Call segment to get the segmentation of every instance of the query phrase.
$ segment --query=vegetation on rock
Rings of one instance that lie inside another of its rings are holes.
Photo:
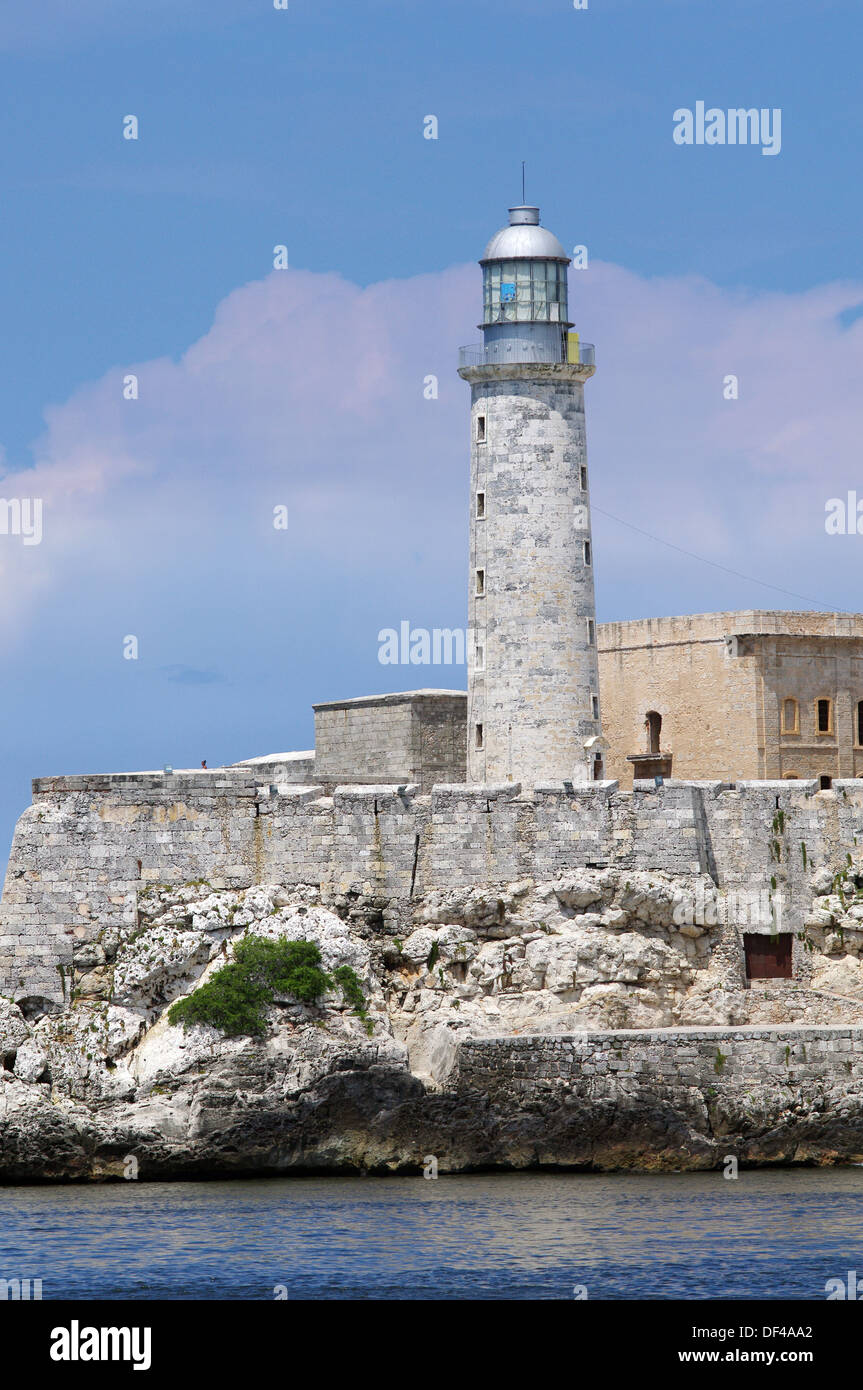
[[[186,1027],[199,1023],[215,1026],[229,1036],[262,1035],[266,1030],[265,1010],[277,995],[290,995],[302,1003],[312,1006],[325,993],[338,984],[345,1000],[368,1026],[361,983],[350,966],[339,966],[331,977],[322,967],[320,950],[316,943],[306,940],[269,939],[248,935],[236,943],[233,959],[190,995],[174,1003],[168,1013],[169,1023]]]

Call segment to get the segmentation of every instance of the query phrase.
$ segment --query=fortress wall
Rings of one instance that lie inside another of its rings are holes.
[[[335,788],[333,797],[322,797],[320,788],[311,788],[287,798],[283,795],[259,801],[257,831],[259,859],[255,881],[316,885],[338,892],[355,891],[385,897],[408,897],[415,874],[418,840],[427,819],[428,798],[417,797],[418,787],[413,783],[401,789],[392,785]]]
[[[441,889],[502,886],[525,879],[544,880],[587,866],[665,872],[685,878],[708,873],[724,891],[782,892],[785,930],[801,930],[811,905],[810,877],[815,868],[839,869],[863,841],[863,781],[835,782],[832,791],[818,792],[816,783],[693,783],[639,784],[628,794],[612,783],[552,784],[536,788],[533,800],[522,797],[518,783],[490,786],[443,785],[424,796],[416,785],[340,787],[328,798],[319,787],[283,785],[275,797],[249,773],[220,771],[185,774],[41,779],[34,783],[34,802],[17,823],[0,913],[0,994],[62,999],[61,970],[67,974],[74,948],[135,917],[137,894],[149,884],[205,880],[215,887],[246,887],[254,883],[312,884],[329,890],[379,896],[394,916],[407,916],[410,899]]]
[[[706,828],[719,886],[727,891],[753,889],[757,884],[766,889],[775,879],[775,891],[782,891],[791,918],[787,925],[799,930],[810,903],[809,881],[814,870],[825,866],[837,871],[846,864],[848,854],[859,857],[858,844],[863,844],[863,781],[835,781],[831,791],[819,792],[817,782],[738,782],[733,789],[711,795],[705,792],[704,810]]]
[[[227,885],[254,879],[255,779],[241,776],[149,775],[36,779],[33,785],[34,801],[17,823],[0,909],[0,992],[20,998],[34,995],[62,1001],[74,948],[135,917],[137,893],[151,883],[205,879]]]
[[[535,1095],[537,1084],[566,1084],[584,1079],[608,1076],[650,1086],[784,1086],[808,1081],[845,1083],[863,1079],[863,1028],[776,1025],[772,1027],[679,1029],[645,1031],[589,1032],[568,1035],[468,1038],[458,1044],[454,1072],[460,1088],[476,1088],[493,1099],[525,1092]]]

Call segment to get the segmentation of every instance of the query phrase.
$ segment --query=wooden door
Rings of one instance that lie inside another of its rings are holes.
[[[783,978],[792,978],[792,933],[779,933],[774,936],[751,933],[745,933],[744,944],[747,978],[752,979]]]

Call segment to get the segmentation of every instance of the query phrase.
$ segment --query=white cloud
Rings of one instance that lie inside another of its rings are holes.
[[[0,619],[9,635],[73,606],[77,615],[98,607],[107,587],[146,609],[147,598],[205,583],[225,602],[236,567],[259,576],[263,602],[277,603],[287,552],[320,591],[347,583],[353,605],[373,604],[396,583],[433,611],[441,588],[461,592],[466,574],[467,388],[454,374],[457,345],[475,339],[479,274],[474,266],[360,288],[335,275],[280,271],[231,293],[218,307],[211,330],[176,360],[124,364],[46,413],[46,431],[34,448],[34,467],[0,480],[2,496],[42,497],[45,539],[37,548],[0,536]],[[601,509],[730,567],[843,606],[857,605],[855,540],[824,536],[824,501],[863,483],[859,441],[863,435],[863,320],[842,332],[836,315],[863,299],[860,285],[831,285],[796,295],[730,293],[695,277],[648,279],[596,262],[588,272],[571,274],[571,303],[585,337],[597,342],[598,371],[586,389],[593,502]],[[752,586],[748,589],[604,519],[596,513],[598,592],[605,616],[732,606],[786,607],[791,601]],[[290,507],[289,553],[271,527],[272,507]],[[132,370],[140,380],[139,400],[123,400],[122,377]],[[723,400],[723,379],[733,372],[740,381],[740,400]],[[440,399],[423,400],[423,378],[439,377]],[[310,598],[291,593],[298,621]]]

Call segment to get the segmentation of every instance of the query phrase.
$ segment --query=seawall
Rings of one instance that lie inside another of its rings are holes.
[[[558,1083],[565,1086],[586,1078],[606,1076],[647,1086],[680,1085],[709,1090],[719,1084],[744,1087],[797,1085],[802,1082],[846,1083],[863,1078],[863,1027],[843,1027],[768,1025],[755,1028],[724,1028],[593,1031],[552,1036],[530,1035],[467,1039],[458,1046],[454,1073],[460,1084],[493,1094],[498,1091],[534,1093],[538,1083]]]

